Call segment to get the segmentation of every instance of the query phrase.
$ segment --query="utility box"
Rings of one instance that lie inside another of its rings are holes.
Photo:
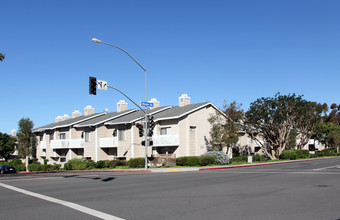
[[[248,156],[248,163],[252,163],[253,161],[253,157],[252,156]]]

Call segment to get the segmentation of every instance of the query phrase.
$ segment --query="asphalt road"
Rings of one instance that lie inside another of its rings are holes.
[[[155,220],[180,219],[215,219],[264,220],[268,219],[329,220],[340,220],[340,158],[333,158],[319,160],[267,166],[193,172],[163,173],[72,173],[50,174],[12,175],[0,176],[0,219],[100,219]]]

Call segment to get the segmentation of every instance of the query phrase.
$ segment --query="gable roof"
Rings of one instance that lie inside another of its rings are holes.
[[[138,111],[135,109],[131,109],[133,110],[128,110],[121,112],[114,112],[108,113],[99,117],[91,119],[75,125],[74,127],[78,127],[76,128],[83,127],[89,127],[94,126],[107,122],[107,121],[122,117],[127,115],[132,114],[132,113]]]
[[[129,124],[134,122],[140,120],[144,119],[145,115],[144,112],[140,111],[137,111],[133,113],[122,117],[111,120],[105,123],[105,125],[110,125],[125,124]],[[147,115],[154,115],[167,110],[171,108],[171,106],[167,106],[163,107],[160,107],[146,111]]]
[[[92,119],[100,116],[106,114],[106,112],[101,112],[103,113],[98,113],[86,116],[80,116],[75,118],[71,118],[63,121],[53,123],[43,126],[36,128],[32,130],[33,133],[40,132],[48,130],[52,130],[57,128],[68,127],[73,125],[79,123],[83,122],[87,120],[91,120]]]
[[[214,105],[210,102],[203,102],[205,103],[201,103],[191,104],[180,107],[179,106],[173,107],[166,111],[160,113],[154,116],[154,121],[168,120],[173,119],[177,119],[189,114],[198,110],[206,107],[210,105],[223,115],[225,116],[225,114],[221,111]]]

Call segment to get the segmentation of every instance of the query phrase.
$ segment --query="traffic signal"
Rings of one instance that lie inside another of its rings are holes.
[[[89,77],[89,94],[96,95],[97,83],[96,77]]]
[[[143,125],[138,123],[137,122],[136,126],[139,130],[139,137],[143,137],[144,136],[144,132]]]
[[[148,141],[148,146],[153,146],[153,141]],[[143,140],[142,142],[141,140],[141,145],[144,146],[145,146],[145,140]]]
[[[156,123],[154,121],[154,117],[152,116],[148,116],[148,127],[149,131],[148,132],[148,136],[151,137],[153,136],[153,130],[155,126]]]

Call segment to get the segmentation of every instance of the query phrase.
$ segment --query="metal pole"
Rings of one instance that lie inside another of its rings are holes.
[[[107,87],[115,90],[119,92],[125,96],[127,98],[140,109],[144,112],[145,124],[144,126],[145,130],[144,128],[145,142],[145,169],[148,169],[148,162],[147,157],[148,153],[147,149],[148,145],[147,129],[148,123],[147,116],[147,112],[144,110],[138,105],[130,98],[125,94],[123,92],[116,88],[111,86],[107,86]]]
[[[127,54],[130,58],[134,60],[136,64],[138,64],[145,72],[145,102],[147,102],[147,72],[146,68],[145,68],[131,55],[128,52],[121,48],[117,46],[101,41],[97,39],[93,38],[92,41],[98,43],[102,43],[116,48],[122,51]],[[147,113],[137,105],[144,113],[145,115],[145,169],[148,169],[147,164],[147,149],[148,145],[147,138]],[[121,93],[136,105],[132,100],[123,93],[117,89],[112,87],[110,87],[120,92]]]

